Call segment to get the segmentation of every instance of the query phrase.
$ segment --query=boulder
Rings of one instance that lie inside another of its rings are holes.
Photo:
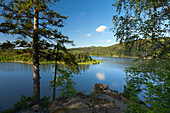
[[[97,84],[99,83],[95,83],[95,85],[92,91],[92,93],[101,94],[110,94],[111,93],[118,94],[118,91],[112,90],[110,90],[108,85],[104,85],[101,83]]]

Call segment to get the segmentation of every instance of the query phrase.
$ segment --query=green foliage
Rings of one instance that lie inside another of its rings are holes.
[[[26,97],[27,96],[21,96],[21,97],[20,101],[16,101],[18,102],[13,106],[14,107],[8,110],[2,112],[5,113],[11,113],[18,112],[22,110],[27,110],[25,109],[31,108],[32,104],[33,106],[32,100],[34,99],[30,96]]]
[[[146,39],[151,39],[149,43],[153,46],[155,46],[159,49],[153,53],[155,57],[165,57],[170,54],[170,46],[169,48],[170,39],[165,37],[169,37],[170,20],[169,9],[170,5],[167,0],[161,1],[163,0],[152,1],[154,0],[145,0],[141,1],[137,0],[117,0],[113,6],[115,6],[117,12],[118,13],[113,16],[113,23],[114,25],[113,32],[115,32],[116,41],[125,42],[126,46],[130,48],[136,43],[136,47],[140,50],[146,53],[147,49],[148,42],[141,43],[139,40]],[[160,55],[160,53],[165,54],[167,55]],[[122,12],[126,12],[124,14],[120,13]],[[146,56],[148,55],[144,55],[144,57]]]
[[[31,96],[24,96],[22,95],[19,101],[16,102],[16,104],[14,104],[14,106],[8,110],[3,111],[2,113],[13,113],[22,112],[28,109],[29,107],[30,109],[33,105],[33,97]],[[51,102],[50,101],[50,97],[48,97],[44,96],[44,97],[40,99],[40,106],[44,108],[47,108],[47,110],[50,106]]]
[[[7,49],[6,50],[0,49],[0,62],[7,62],[11,61],[9,62],[15,61],[19,61],[32,62],[32,55],[31,54],[27,52],[23,52],[23,50],[16,49],[15,51],[15,49],[11,50]]]
[[[40,79],[39,70],[39,64],[40,62],[49,61],[57,61],[51,57],[47,56],[50,54],[47,54],[49,49],[53,48],[60,43],[63,45],[66,43],[72,43],[67,36],[62,35],[58,30],[59,27],[64,27],[63,22],[67,17],[60,14],[56,12],[49,7],[52,2],[51,0],[10,0],[12,1],[1,0],[0,5],[1,10],[0,15],[3,19],[0,24],[0,32],[5,34],[9,34],[16,35],[18,40],[14,43],[19,47],[24,47],[24,48],[28,47],[31,53],[27,53],[22,55],[11,56],[2,54],[4,55],[0,58],[0,61],[18,61],[18,60],[26,62],[33,63],[34,79],[34,91],[33,90],[34,96],[34,104],[39,104],[40,98],[40,82],[39,77]],[[10,48],[6,45],[10,45],[9,43],[5,43],[5,49],[6,48]],[[65,51],[65,47],[59,50],[61,50]],[[2,44],[1,48],[4,49],[4,45]],[[57,0],[53,0],[53,5],[56,1]],[[53,56],[53,53],[49,55]],[[28,39],[27,41],[24,39]],[[55,50],[54,48],[54,52],[55,54]],[[59,61],[61,60],[56,60]]]
[[[6,42],[5,42],[1,44],[0,43],[0,48],[3,49],[13,49],[15,46],[16,45],[10,42],[11,41],[6,40]]]
[[[149,110],[143,107],[138,103],[134,103],[134,102],[131,104],[128,103],[127,107],[125,111],[125,113],[147,113],[148,111]]]
[[[19,61],[23,61],[27,63],[31,63],[32,61],[33,56],[32,55],[32,50],[28,49],[15,49],[11,50],[7,49],[0,49],[0,62],[6,62]],[[74,58],[75,59],[77,63],[81,62],[85,62],[92,61],[94,60],[89,56],[91,55],[84,53],[81,52],[81,53],[76,52],[78,53],[73,53],[73,56],[72,53],[69,52],[66,54],[63,53],[65,52],[59,51],[61,52],[59,53],[64,55],[61,55],[61,57],[60,62],[64,62],[68,64],[69,63],[73,62]],[[44,50],[43,51],[44,54],[40,54],[40,60],[39,58],[41,64],[42,63],[47,63],[49,62],[54,63],[55,58],[52,54],[50,57],[49,52],[50,51]],[[77,57],[81,54],[82,57],[81,58]]]
[[[133,104],[128,104],[126,109],[125,112],[126,113],[147,113],[149,111],[147,109],[143,107],[138,103],[131,103]]]
[[[165,38],[161,38],[157,39],[161,41],[157,42],[153,42],[153,41],[149,39],[145,39],[134,42],[131,41],[127,43],[116,44],[108,47],[91,47],[77,48],[73,48],[69,50],[72,51],[74,52],[72,53],[81,52],[85,52],[89,54],[89,55],[96,56],[117,57],[154,57],[160,53],[165,54],[163,51],[162,44],[166,42],[166,43],[167,47],[168,45],[167,43],[170,42],[170,38],[168,37],[163,37]],[[165,53],[167,54],[163,56],[161,54],[161,57],[167,58],[168,55],[169,57],[169,54]]]
[[[73,51],[74,56],[78,59],[75,60],[78,62],[83,62],[92,61],[92,59],[89,54],[88,52],[75,52]]]
[[[40,39],[38,41],[42,40],[41,38],[43,37],[50,40],[56,39],[60,39],[61,35],[61,33],[58,33],[57,27],[63,27],[63,19],[64,21],[67,17],[55,12],[56,11],[51,10],[49,6],[48,5],[52,2],[49,2],[49,0],[38,1],[36,0],[35,1],[29,0],[17,0],[7,1],[1,0],[0,4],[1,10],[2,10],[1,15],[4,19],[2,23],[1,21],[0,28],[0,32],[13,35],[18,34],[20,38],[33,38],[34,36],[34,34],[38,34]],[[38,23],[38,28],[36,32],[34,30],[34,26],[33,28],[34,22],[34,17],[37,19],[39,19]],[[36,11],[38,6],[38,12],[39,12],[37,16],[34,14],[35,9]]]
[[[57,90],[57,96],[76,96],[77,93],[81,93],[83,91],[77,91],[74,86],[76,84],[72,79],[73,76],[71,71],[68,72],[68,71],[61,69],[59,69],[59,76],[56,77],[56,82],[52,81],[50,82],[52,89],[54,86],[54,82],[55,84],[55,86]]]
[[[126,82],[125,89],[123,94],[129,98],[133,103],[140,103],[139,99],[137,95],[137,94],[141,94],[143,90],[144,94],[142,95],[144,98],[144,103],[148,105],[148,112],[150,112],[165,113],[170,112],[169,104],[170,100],[170,80],[169,76],[170,70],[170,61],[168,60],[155,59],[151,60],[142,60],[137,61],[135,65],[131,67],[126,69]],[[133,108],[135,108],[135,104],[131,104],[133,105],[129,105]],[[131,109],[130,107],[127,109],[134,110],[136,109]]]
[[[132,48],[136,43],[137,53],[140,59],[131,67],[126,70],[126,84],[124,88],[124,95],[128,97],[133,103],[127,107],[127,112],[137,112],[160,113],[166,113],[170,112],[169,104],[170,100],[169,87],[170,60],[169,62],[170,54],[170,43],[169,32],[170,20],[169,9],[170,5],[168,0],[142,0],[144,1],[138,0],[117,0],[113,6],[115,6],[117,13],[113,17],[113,22],[114,26],[113,30],[116,38],[120,43],[124,42],[127,48]],[[147,111],[143,111],[141,106],[139,105],[140,101],[139,102],[138,94],[143,94],[145,104],[149,105]],[[148,57],[149,55],[152,60],[142,60]],[[148,51],[148,47],[153,47],[151,52]],[[142,39],[144,41],[138,41]],[[124,12],[124,14],[121,13]]]
[[[40,106],[44,108],[47,108],[47,110],[50,106],[52,102],[51,103],[50,97],[47,97],[45,96],[41,98],[40,101]]]

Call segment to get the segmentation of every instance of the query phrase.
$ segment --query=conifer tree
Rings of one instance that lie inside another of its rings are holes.
[[[61,36],[57,29],[59,28],[57,27],[63,27],[63,20],[67,18],[67,17],[55,12],[55,11],[50,9],[49,4],[55,2],[56,0],[53,1],[49,0],[12,0],[8,1],[4,0],[1,0],[0,3],[1,11],[0,15],[3,17],[3,21],[0,24],[0,32],[6,34],[10,34],[14,35],[18,37],[18,40],[23,40],[28,39],[26,40],[32,41],[33,57],[33,79],[34,81],[33,86],[34,92],[33,90],[34,96],[34,104],[39,104],[40,100],[40,85],[39,64],[39,58],[40,44],[41,40],[46,40],[44,41],[50,42],[54,40],[62,38],[59,36]]]
[[[72,41],[69,40],[67,36],[63,36],[61,33],[62,37],[60,40],[53,41],[53,43],[49,43],[44,45],[49,45],[44,48],[48,48],[48,52],[46,53],[44,53],[50,57],[50,60],[55,61],[54,66],[55,71],[54,72],[54,78],[51,82],[50,80],[51,87],[53,88],[53,101],[55,100],[56,94],[56,84],[59,71],[59,70],[63,70],[61,66],[58,64],[63,64],[64,62],[64,67],[66,67],[67,68],[65,72],[70,71],[74,72],[74,73],[78,72],[78,65],[76,61],[76,59],[74,55],[68,51],[64,45],[65,43],[74,45]]]

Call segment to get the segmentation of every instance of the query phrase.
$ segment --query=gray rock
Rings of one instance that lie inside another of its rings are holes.
[[[53,102],[53,103],[49,109],[50,111],[50,113],[59,113],[57,112],[66,113],[120,113],[124,112],[125,109],[127,105],[125,102],[126,101],[122,101],[121,96],[122,95],[118,94],[118,91],[112,90],[110,90],[108,85],[98,84],[96,83],[93,89],[93,93],[96,95],[83,95],[76,97],[61,97],[57,98],[55,102]]]
[[[49,113],[49,111],[47,109],[43,108],[38,105],[35,105],[33,106],[29,109],[23,112],[24,113]]]

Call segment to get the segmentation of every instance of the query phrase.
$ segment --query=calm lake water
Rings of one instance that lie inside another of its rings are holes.
[[[123,70],[127,67],[129,67],[134,59],[128,58],[120,58],[100,57],[91,57],[98,60],[102,60],[104,61],[100,64],[94,65],[81,65],[79,66],[80,70],[81,71],[79,75],[75,75],[73,79],[76,83],[76,86],[75,86],[77,90],[85,91],[86,94],[90,94],[93,88],[95,83],[102,83],[110,86],[109,87],[109,88],[121,92],[123,91],[123,86],[125,83],[124,79],[125,77],[125,73]],[[0,63],[0,106],[2,111],[6,109],[7,109],[11,108],[13,104],[14,104],[20,99],[21,95],[29,96],[32,95],[33,89],[33,76],[32,65],[28,64],[14,63]],[[42,64],[44,65],[40,65],[40,70],[41,82],[40,80],[41,87],[41,97],[46,96],[52,96],[52,90],[50,90],[49,85],[49,80],[50,82],[53,78],[54,72],[53,64]]]

